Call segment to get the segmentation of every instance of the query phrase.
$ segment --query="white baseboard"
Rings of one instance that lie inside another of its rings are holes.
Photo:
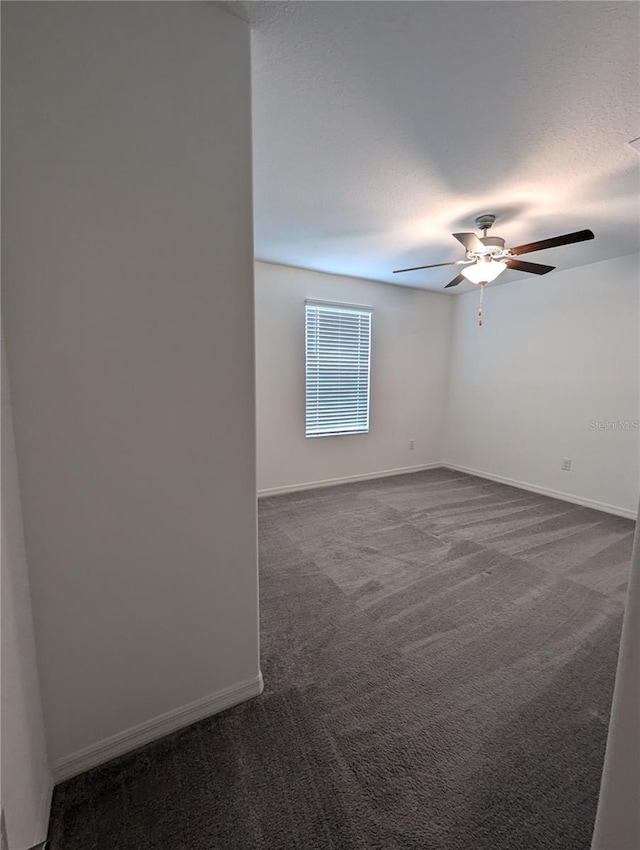
[[[195,722],[220,712],[260,694],[263,689],[262,673],[260,673],[253,679],[241,682],[147,721],[62,758],[57,761],[53,768],[54,781],[58,783],[124,754]]]
[[[447,462],[440,464],[449,469],[472,475],[532,492],[575,504],[634,520],[637,518],[637,513],[633,510],[577,496],[567,493],[535,485],[525,482]]]
[[[518,480],[443,461],[416,466],[386,470],[338,478],[315,481],[258,490],[258,498],[338,485],[410,473],[437,468],[444,468],[465,473],[564,501],[634,520],[637,518],[637,512],[633,510],[543,487]]]
[[[427,464],[409,467],[392,469],[360,474],[338,478],[328,479],[263,489],[257,491],[258,498],[332,486],[380,478],[388,477],[443,467],[441,461]]]

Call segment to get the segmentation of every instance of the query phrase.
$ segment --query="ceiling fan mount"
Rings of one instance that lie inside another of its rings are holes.
[[[496,216],[492,214],[484,214],[476,217],[475,222],[477,229],[482,230],[488,230],[494,223],[496,219]]]
[[[510,248],[505,248],[505,240],[499,237],[490,237],[486,234],[496,220],[496,215],[487,213],[477,216],[474,223],[484,234],[480,237],[471,232],[451,234],[464,246],[466,259],[405,269],[395,270],[394,273],[398,273],[451,265],[461,265],[466,267],[444,288],[456,286],[466,279],[473,283],[483,285],[492,281],[507,268],[527,273],[542,275],[553,271],[555,267],[536,263],[525,262],[515,259],[518,255],[593,239],[595,234],[590,230],[584,230]]]

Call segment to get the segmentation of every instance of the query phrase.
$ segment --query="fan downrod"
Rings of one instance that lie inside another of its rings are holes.
[[[484,214],[476,217],[475,222],[476,227],[480,230],[484,231],[486,236],[486,231],[492,226],[496,219],[496,216],[492,214]]]

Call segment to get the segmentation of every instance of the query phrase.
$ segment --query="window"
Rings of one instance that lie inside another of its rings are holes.
[[[365,433],[369,431],[370,342],[371,334],[371,308],[351,307],[319,302],[307,301],[305,307],[306,393],[306,437],[313,437]]]

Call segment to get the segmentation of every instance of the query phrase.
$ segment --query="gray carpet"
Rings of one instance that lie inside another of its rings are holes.
[[[272,498],[260,502],[260,551],[264,695],[57,787],[50,833],[53,850],[588,850],[597,800],[633,532],[633,522],[440,468],[421,473]]]

